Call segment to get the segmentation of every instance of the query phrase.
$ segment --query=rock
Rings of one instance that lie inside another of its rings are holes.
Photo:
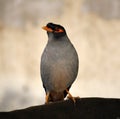
[[[52,118],[57,119],[120,119],[120,99],[101,98],[100,98],[79,98],[81,99],[76,99],[76,103],[75,104],[71,101],[73,100],[67,100],[60,102],[52,103],[44,105],[30,107],[25,109],[18,110],[7,112],[0,112],[0,119],[54,119]]]

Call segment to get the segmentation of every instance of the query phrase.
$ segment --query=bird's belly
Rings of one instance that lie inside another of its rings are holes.
[[[52,91],[59,92],[63,91],[72,85],[72,84],[76,78],[78,70],[78,58],[76,53],[74,49],[71,49],[71,47],[64,48],[67,49],[63,51],[60,49],[56,48],[57,49],[55,53],[55,47],[54,50],[49,49],[49,51],[47,48],[46,53],[45,51],[42,57],[41,68],[41,70],[42,74],[41,74],[44,87],[45,87],[46,92],[50,92]],[[71,51],[69,54],[68,51]]]
[[[67,74],[63,74],[65,73],[61,71],[61,72],[56,71],[56,72],[57,73],[53,74],[51,82],[53,87],[53,90],[58,91],[64,90],[68,87],[69,83],[68,77]]]
[[[73,83],[74,79],[73,80],[70,76],[70,72],[65,65],[59,63],[59,64],[52,66],[52,69],[50,78],[50,82],[52,86],[51,90],[58,91],[58,92],[63,91],[66,89]]]

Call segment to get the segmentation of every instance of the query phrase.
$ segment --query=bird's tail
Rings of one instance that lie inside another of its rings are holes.
[[[53,102],[60,101],[64,100],[64,92],[62,91],[63,92],[59,92],[51,91],[48,99],[48,102]]]

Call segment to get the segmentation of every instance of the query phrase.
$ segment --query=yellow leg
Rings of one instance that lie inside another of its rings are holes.
[[[49,91],[46,95],[45,100],[46,105],[47,104],[49,100],[49,95],[50,95]]]
[[[76,101],[74,97],[72,96],[68,90],[67,88],[66,91],[69,96],[67,97],[72,100],[73,100],[74,103],[76,103]]]

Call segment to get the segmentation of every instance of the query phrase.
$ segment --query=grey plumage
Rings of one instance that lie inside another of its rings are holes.
[[[49,98],[49,101],[63,100],[66,95],[65,92],[65,90],[70,88],[72,84],[75,80],[77,76],[78,70],[78,63],[79,65],[78,57],[77,53],[74,47],[67,36],[66,31],[63,35],[56,37],[54,32],[49,32],[48,30],[48,41],[41,58],[41,76],[44,88],[45,88],[46,94],[48,93],[52,93],[51,94]]]

